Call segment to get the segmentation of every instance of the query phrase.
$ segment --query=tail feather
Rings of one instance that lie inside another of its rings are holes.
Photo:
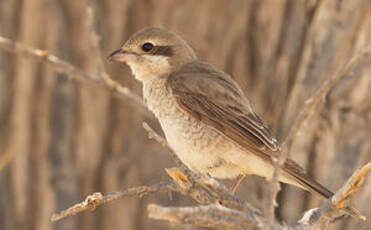
[[[283,169],[290,177],[304,189],[308,190],[310,192],[326,199],[328,199],[334,195],[334,193],[316,181],[310,178],[302,168],[295,162],[290,159],[288,159],[284,164]]]

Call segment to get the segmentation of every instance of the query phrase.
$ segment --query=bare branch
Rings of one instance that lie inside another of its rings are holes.
[[[130,99],[129,101],[134,103],[139,108],[147,113],[148,111],[146,106],[140,97],[133,93],[126,87],[121,86],[120,84],[113,80],[105,73],[103,73],[105,81],[97,75],[90,74],[76,67],[70,63],[55,56],[56,55],[49,54],[49,52],[45,50],[31,48],[20,43],[15,42],[6,38],[0,36],[0,49],[2,49],[24,57],[32,58],[37,61],[49,64],[52,67],[59,73],[63,73],[72,78],[83,82],[92,83],[106,87],[108,89],[116,95],[124,99]]]
[[[128,189],[120,192],[116,192],[110,193],[104,196],[98,192],[91,195],[87,196],[85,200],[80,203],[76,204],[69,208],[60,212],[60,213],[52,215],[51,220],[53,222],[60,220],[69,216],[75,215],[80,212],[88,210],[93,211],[99,206],[112,201],[126,197],[131,196],[137,196],[142,197],[142,196],[158,192],[169,191],[178,191],[177,187],[174,183],[170,182],[163,182],[157,184],[146,186],[141,186]]]
[[[265,210],[269,223],[273,223],[274,219],[274,211],[276,204],[276,196],[280,189],[280,185],[278,181],[279,171],[282,165],[286,160],[290,151],[293,142],[295,138],[312,117],[315,113],[319,111],[325,102],[326,98],[337,85],[344,77],[348,76],[354,67],[364,58],[371,54],[371,45],[362,49],[351,58],[348,63],[343,66],[335,75],[322,84],[322,85],[313,95],[313,96],[306,100],[304,107],[298,116],[288,134],[283,144],[279,155],[278,160],[276,160],[274,172],[271,182],[270,190],[267,197],[266,202],[266,206]]]
[[[354,194],[355,192],[359,190],[360,186],[363,184],[365,176],[371,172],[371,162],[369,162],[369,163],[355,171],[353,174],[343,186],[341,189],[339,189],[331,199],[332,204],[338,208],[342,208],[345,206],[345,202],[351,198]]]
[[[216,229],[231,230],[237,230],[250,229],[253,227],[262,228],[261,223],[265,221],[259,216],[249,213],[249,214],[239,211],[227,208],[220,205],[212,205],[192,207],[165,207],[153,204],[148,206],[149,217],[155,219],[160,220],[164,220],[168,221],[173,224],[182,225],[186,225],[190,224],[194,226],[200,227],[204,227]],[[283,229],[279,225],[275,225],[274,229]]]
[[[166,170],[169,175],[173,180],[180,188],[182,193],[187,195],[193,198],[197,202],[201,204],[205,204],[216,203],[224,206],[230,208],[249,213],[253,213],[257,215],[263,215],[260,211],[247,202],[238,198],[232,194],[230,190],[221,183],[207,175],[196,174],[192,175],[187,175],[183,168],[172,168]]]

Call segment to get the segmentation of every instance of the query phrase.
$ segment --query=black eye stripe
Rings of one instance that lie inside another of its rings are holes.
[[[170,56],[168,57],[173,56],[174,52],[173,53],[173,48],[170,46],[154,46],[150,52],[150,53],[154,55],[168,56]]]

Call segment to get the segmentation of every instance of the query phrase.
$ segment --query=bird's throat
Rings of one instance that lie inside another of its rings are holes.
[[[136,64],[138,63],[133,62],[129,62],[127,63],[130,68],[132,73],[137,80],[142,82],[147,80],[152,77],[153,73],[151,72],[149,68],[146,68],[141,65]]]
[[[136,79],[143,82],[146,81],[150,80],[157,76],[161,76],[165,74],[170,72],[171,68],[167,57],[159,56],[155,56],[145,55],[147,56],[143,56],[140,62],[136,61],[131,62],[127,62],[132,72]]]

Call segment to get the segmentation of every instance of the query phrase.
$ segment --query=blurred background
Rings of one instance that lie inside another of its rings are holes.
[[[160,25],[178,33],[192,45],[201,59],[209,62],[233,76],[241,85],[259,113],[273,130],[279,140],[283,140],[306,100],[324,81],[332,76],[356,53],[371,43],[371,0],[190,0],[186,1],[156,0],[0,0],[0,35],[36,48],[45,49],[90,73],[97,74],[100,70],[98,60],[118,48],[131,34],[147,26]],[[0,50],[0,230],[22,229],[39,230],[87,230],[110,229],[114,230],[181,229],[147,218],[146,205],[153,202],[164,205],[195,205],[194,201],[176,194],[155,194],[144,198],[134,197],[125,199],[99,207],[95,212],[88,212],[54,223],[50,222],[51,214],[71,206],[93,192],[112,192],[135,186],[168,180],[164,168],[174,165],[166,151],[160,145],[149,139],[141,124],[144,120],[161,133],[161,129],[154,117],[129,101],[115,98],[105,88],[71,80],[63,74],[57,74],[47,65]],[[342,81],[329,96],[323,109],[314,116],[296,139],[290,155],[315,178],[332,190],[337,190],[356,168],[371,160],[371,57],[361,61],[348,77]],[[284,186],[278,198],[280,206],[277,211],[277,218],[288,223],[295,223],[305,210],[320,205],[317,198],[291,186]],[[352,202],[369,220],[361,223],[350,218],[343,219],[331,225],[331,229],[371,229],[371,180],[367,179]],[[261,208],[267,181],[250,175],[238,190],[237,195]],[[130,74],[129,68],[104,60],[105,70],[116,80],[140,96],[141,86]],[[95,11],[95,28],[101,36],[101,57],[92,49],[90,32],[86,22],[88,5]]]

